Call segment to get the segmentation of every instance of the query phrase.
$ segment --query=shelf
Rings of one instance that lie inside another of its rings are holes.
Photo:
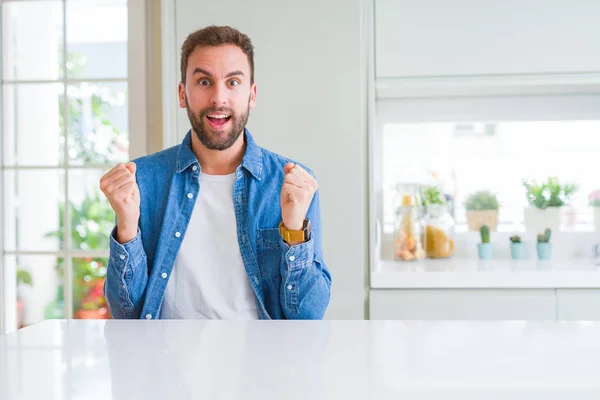
[[[428,259],[423,261],[413,262],[390,261],[380,260],[371,271],[370,282],[372,289],[406,289],[439,288],[453,289],[460,288],[493,288],[497,289],[506,288],[600,288],[600,266],[591,259],[551,260],[484,260],[451,258],[436,260]]]

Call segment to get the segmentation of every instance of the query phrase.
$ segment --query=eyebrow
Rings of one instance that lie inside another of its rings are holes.
[[[196,67],[193,72],[193,76],[194,75],[198,73],[204,74],[210,77],[212,74],[207,71],[202,69],[203,68]],[[244,74],[242,71],[238,70],[230,72],[224,77],[226,78],[230,78],[228,77],[239,75],[244,76]]]

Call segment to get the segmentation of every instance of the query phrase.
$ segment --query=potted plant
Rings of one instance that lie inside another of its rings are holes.
[[[496,195],[488,191],[479,191],[470,195],[465,202],[466,214],[468,227],[470,231],[478,231],[483,225],[487,225],[491,231],[496,231],[497,229],[499,210],[499,203]]]
[[[526,231],[533,232],[538,232],[547,227],[554,230],[559,230],[561,223],[561,208],[568,202],[571,197],[577,190],[578,186],[570,183],[566,184],[561,184],[556,177],[550,177],[544,182],[538,183],[534,180],[523,180],[522,183],[526,191],[526,195],[529,207],[524,209],[524,220]]]
[[[102,200],[99,192],[96,188],[93,192],[87,194],[81,203],[68,202],[71,218],[71,242],[74,249],[81,250],[104,250],[109,248],[110,234],[114,225],[114,214],[108,202]],[[81,257],[72,259],[73,277],[73,313],[76,318],[111,318],[103,293],[103,284],[106,276],[107,264],[106,257]],[[60,243],[64,242],[64,230],[63,226],[65,206],[62,202],[59,206],[59,217],[60,225],[58,230],[47,234],[48,237],[56,237]],[[64,258],[58,257],[56,266],[60,279],[64,273]],[[62,301],[57,297],[53,303]]]
[[[600,231],[600,189],[593,191],[588,195],[588,201],[593,210],[593,219],[595,231]]]
[[[484,225],[480,228],[481,242],[482,243],[478,243],[478,254],[480,259],[492,259],[492,245],[490,242],[490,231],[488,225]]]
[[[510,245],[511,255],[512,259],[516,260],[520,260],[525,258],[526,254],[526,244],[521,241],[521,237],[517,235],[510,237]]]
[[[547,228],[542,234],[538,234],[536,247],[537,251],[538,259],[543,260],[551,258],[551,251],[552,249],[550,241],[551,235],[551,229]]]
[[[17,328],[21,328],[23,325],[23,320],[24,302],[21,295],[20,290],[24,285],[32,286],[32,278],[30,273],[24,269],[18,268],[17,271]]]
[[[103,291],[104,279],[95,279],[84,285],[87,289],[81,303],[81,308],[75,312],[75,318],[80,319],[109,319],[111,318]]]

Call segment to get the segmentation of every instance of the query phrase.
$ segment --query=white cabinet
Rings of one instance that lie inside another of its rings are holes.
[[[580,73],[585,72],[600,71],[600,1],[582,0],[534,0],[526,1],[470,0],[423,0],[419,1],[401,0],[375,0],[376,78],[409,77],[472,76],[483,75]]]
[[[600,320],[600,289],[557,289],[556,293],[557,299],[557,316],[558,320],[592,320],[596,321]]]
[[[406,290],[395,289],[391,290],[370,290],[370,319],[419,320],[556,320],[556,303],[554,289],[538,289],[534,290],[520,289],[426,289]]]

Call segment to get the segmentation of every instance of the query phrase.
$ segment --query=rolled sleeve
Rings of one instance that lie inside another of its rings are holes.
[[[110,238],[110,254],[111,260],[119,275],[125,278],[132,275],[132,271],[127,271],[127,267],[131,267],[136,264],[145,255],[141,237],[141,233],[139,229],[135,238],[128,242],[121,245],[116,239],[116,226],[111,233]]]
[[[307,268],[313,264],[314,256],[314,245],[313,238],[310,238],[309,240],[303,243],[291,246],[286,243],[282,240],[281,243],[285,260],[286,269],[290,271]]]

